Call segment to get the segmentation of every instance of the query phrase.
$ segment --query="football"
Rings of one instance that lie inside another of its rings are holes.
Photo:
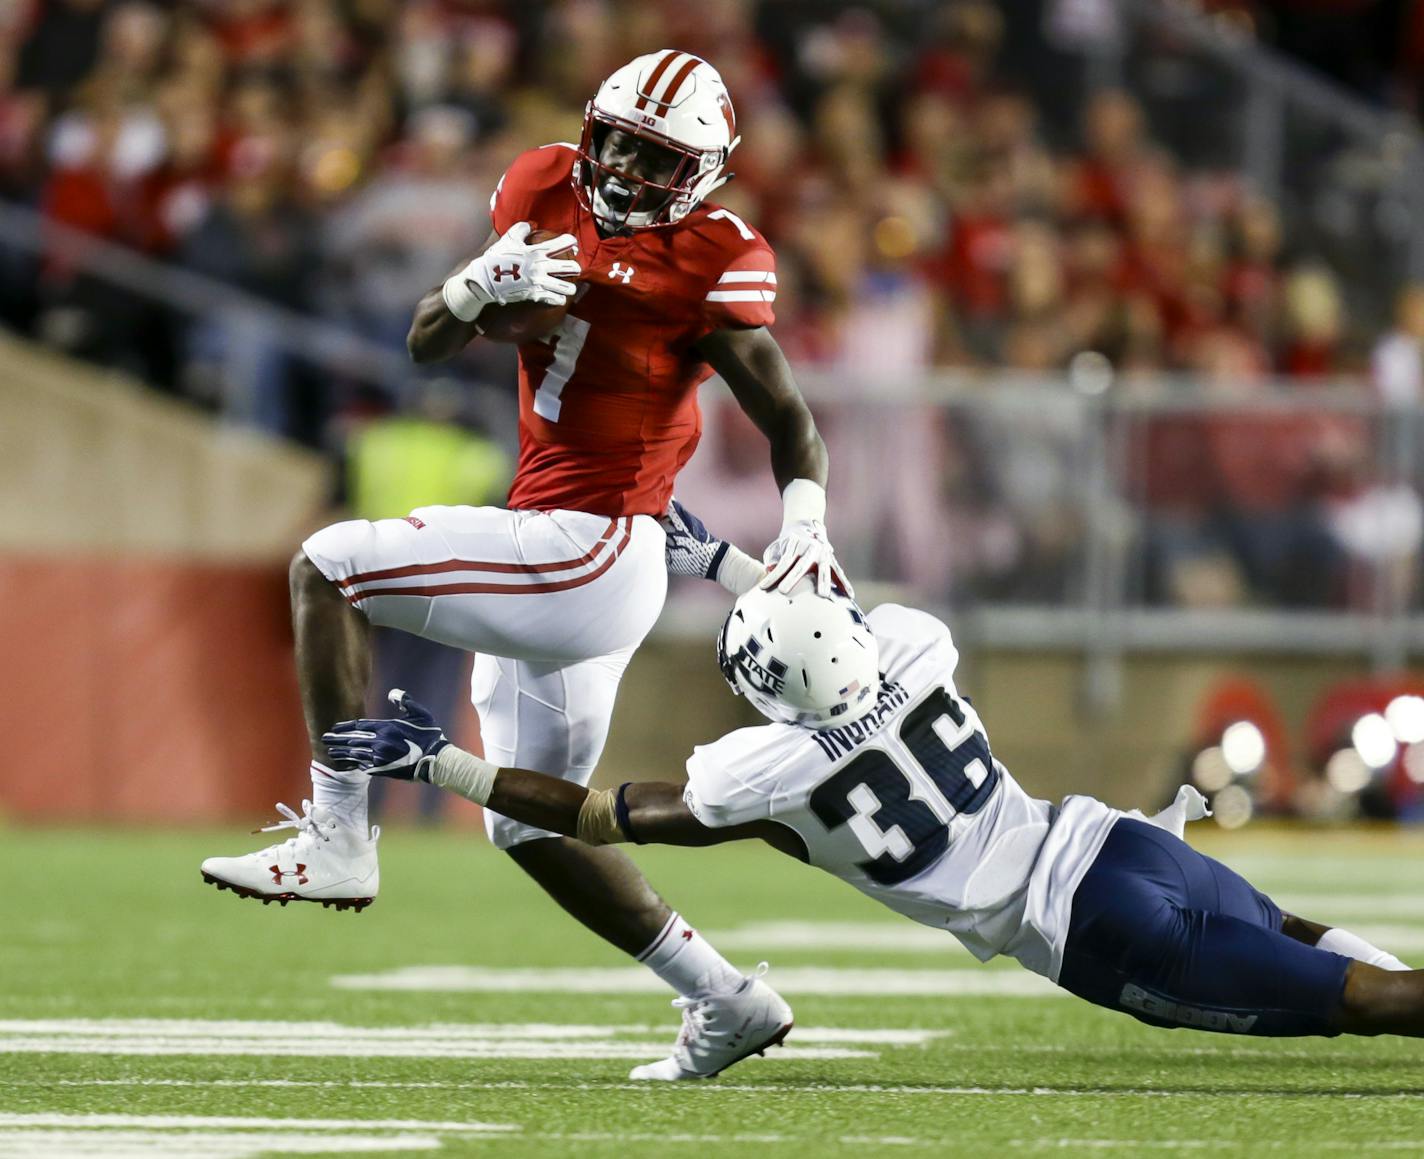
[[[482,336],[491,341],[518,344],[540,340],[550,335],[559,327],[568,311],[568,301],[559,305],[547,305],[536,302],[523,302],[506,305],[488,305],[478,316],[477,325]],[[529,244],[550,240],[557,235],[551,231],[535,229],[528,237]],[[552,256],[560,257],[576,256],[576,247],[570,247]]]

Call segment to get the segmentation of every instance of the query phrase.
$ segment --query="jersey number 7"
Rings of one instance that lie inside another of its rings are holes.
[[[555,355],[535,393],[533,403],[534,412],[549,422],[558,422],[562,405],[562,392],[572,376],[590,328],[589,322],[567,314],[556,330],[542,341],[554,345]]]
[[[949,822],[956,814],[971,815],[981,810],[1000,782],[986,736],[969,720],[958,700],[941,687],[935,689],[903,718],[897,735],[916,767],[906,770],[886,748],[866,749],[816,788],[809,797],[809,807],[829,831],[848,823],[871,858],[858,865],[873,881],[889,887],[919,874],[941,857],[949,846]]]

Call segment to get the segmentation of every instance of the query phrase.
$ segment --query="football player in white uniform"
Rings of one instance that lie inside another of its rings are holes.
[[[958,655],[947,626],[924,612],[887,603],[865,616],[849,598],[819,596],[807,583],[790,594],[754,588],[739,596],[718,637],[723,676],[770,721],[696,748],[687,763],[687,783],[635,783],[600,792],[524,770],[497,768],[449,744],[425,711],[395,691],[400,720],[347,722],[326,736],[332,751],[378,775],[427,780],[532,824],[589,841],[705,845],[752,837],[833,874],[915,921],[950,931],[980,960],[1007,955],[1080,997],[1156,1025],[1270,1036],[1398,1033],[1424,1037],[1424,975],[1351,934],[1290,916],[1229,868],[1192,850],[1181,838],[1184,823],[1207,813],[1200,793],[1184,787],[1171,807],[1152,818],[1116,810],[1088,796],[1071,796],[1058,806],[1029,796],[992,754],[983,722],[953,682]],[[667,518],[670,568],[697,574],[748,573],[739,555],[674,504]],[[670,1077],[705,1077],[676,1050],[665,1063]]]

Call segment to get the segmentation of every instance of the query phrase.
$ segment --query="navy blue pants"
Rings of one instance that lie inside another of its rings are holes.
[[[1236,873],[1155,825],[1127,818],[1118,820],[1075,894],[1059,985],[1089,1002],[1128,1013],[1151,1025],[1267,1036],[1334,1035],[1329,1018],[1339,1003],[1350,958],[1306,945],[1282,933],[1281,909]]]

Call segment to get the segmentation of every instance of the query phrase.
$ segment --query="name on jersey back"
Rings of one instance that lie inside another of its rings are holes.
[[[910,700],[909,694],[900,683],[888,681],[883,681],[875,708],[858,720],[844,726],[820,730],[813,734],[818,746],[832,762],[848,754],[878,732],[885,722]]]

